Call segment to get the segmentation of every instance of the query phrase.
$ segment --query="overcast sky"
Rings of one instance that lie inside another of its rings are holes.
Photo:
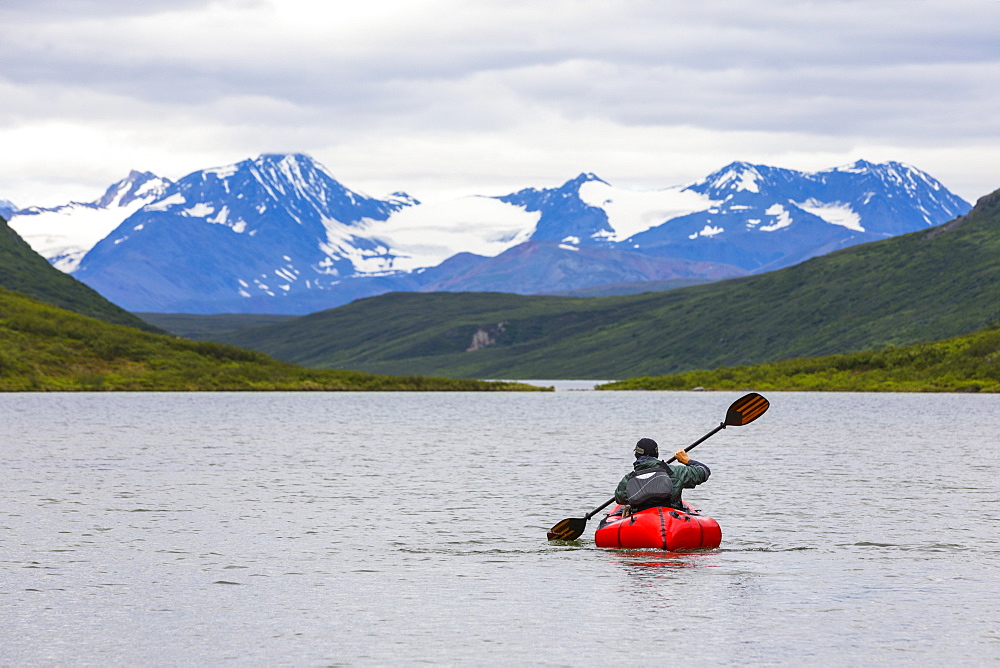
[[[1000,187],[1000,0],[214,0],[0,0],[0,197],[21,206],[96,199],[109,184],[136,169],[176,179],[196,170],[224,165],[269,152],[305,152],[320,161],[346,186],[377,197],[402,189],[425,201],[471,193],[502,194],[527,186],[554,187],[586,170],[615,185],[641,190],[692,182],[736,159],[808,171],[824,169],[857,160],[899,160],[925,170],[970,202]]]

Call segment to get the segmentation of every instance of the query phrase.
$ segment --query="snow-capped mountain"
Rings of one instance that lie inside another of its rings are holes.
[[[585,173],[565,183],[559,188],[546,190],[526,189],[496,199],[529,212],[538,212],[540,216],[531,235],[531,240],[568,242],[576,244],[583,243],[591,245],[608,245],[615,235],[615,231],[611,226],[607,212],[599,205],[591,205],[580,196],[583,185],[590,183],[608,184],[592,173]]]
[[[171,182],[148,172],[132,171],[127,177],[110,186],[100,198],[92,202],[75,202],[52,208],[33,207],[11,211],[9,225],[37,251],[61,271],[70,272],[75,270],[84,254],[119,225],[125,219],[144,205],[159,199]]]
[[[256,159],[189,174],[169,187],[158,201],[140,208],[87,254],[74,275],[113,301],[131,310],[177,310],[195,312],[233,309],[228,303],[254,302],[253,310],[279,310],[288,305],[255,304],[283,297],[292,301],[301,292],[329,290],[344,278],[358,274],[375,275],[391,270],[393,254],[390,248],[364,232],[366,227],[418,202],[401,192],[383,200],[371,198],[346,189],[324,168],[305,155],[262,155]]]
[[[695,183],[646,192],[618,188],[587,172],[555,188],[528,188],[501,197],[477,195],[425,204],[399,191],[379,200],[349,190],[307,155],[264,155],[229,166],[195,172],[168,186],[155,201],[145,203],[88,252],[73,275],[132,311],[307,313],[393,290],[489,290],[531,293],[563,291],[609,283],[678,279],[714,280],[784,267],[836,249],[946,222],[972,208],[927,174],[901,163],[857,164],[813,173],[736,162]]]
[[[735,162],[701,181],[686,187],[682,191],[702,195],[707,206],[630,236],[626,243],[635,249],[653,255],[728,262],[755,272],[777,269],[848,246],[910,232],[945,222],[967,212],[972,207],[930,176],[914,168],[895,162],[876,164],[859,161],[850,166],[812,173]]]
[[[651,191],[633,191],[616,188],[592,173],[584,173],[556,188],[523,190],[500,197],[474,197],[404,210],[367,230],[395,251],[393,268],[404,271],[436,265],[461,250],[486,256],[475,265],[484,271],[494,271],[499,264],[491,260],[526,242],[556,241],[565,250],[592,247],[636,251],[646,255],[721,264],[751,272],[772,270],[849,245],[876,240],[938,224],[969,211],[970,205],[948,191],[938,182],[920,170],[893,162],[879,165],[861,161],[852,165],[813,173],[736,162],[694,184]],[[539,268],[523,267],[519,282],[510,282],[509,291],[526,292]],[[452,278],[432,283],[464,290]],[[430,238],[443,242],[428,254]],[[470,277],[475,270],[466,267],[461,274]],[[592,280],[581,273],[580,281]]]

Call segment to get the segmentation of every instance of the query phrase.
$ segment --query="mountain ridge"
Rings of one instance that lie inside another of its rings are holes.
[[[901,163],[858,163],[812,173],[735,161],[698,182],[652,191],[626,191],[587,171],[555,188],[526,188],[507,195],[470,197],[427,205],[401,191],[379,200],[348,189],[320,164],[303,154],[264,154],[255,159],[195,172],[169,185],[158,200],[145,203],[89,250],[73,274],[117,303],[135,311],[211,313],[230,312],[304,314],[390,291],[451,290],[488,290],[535,294],[662,279],[712,280],[782,268],[842,248],[940,224],[968,211],[969,205],[925,173]],[[28,216],[14,218],[26,227]]]

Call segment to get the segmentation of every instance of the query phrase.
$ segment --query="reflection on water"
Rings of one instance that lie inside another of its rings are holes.
[[[684,498],[723,525],[721,549],[683,553],[595,548],[596,516],[578,542],[548,543],[545,531],[563,517],[580,517],[606,499],[630,466],[632,445],[641,436],[655,437],[665,452],[687,445],[716,425],[738,393],[558,392],[532,395],[308,393],[0,395],[0,599],[5,631],[0,656],[4,665],[119,664],[386,664],[390,663],[641,664],[676,652],[679,636],[692,663],[983,664],[999,656],[1000,508],[997,497],[1000,396],[774,394],[769,412],[750,426],[726,429],[699,446],[698,459],[711,465],[713,477]],[[646,628],[674,629],[677,634],[644,634],[641,648],[608,639],[595,628],[634,630],[636,619]]]
[[[637,580],[637,584],[641,584],[643,580],[648,580],[652,584],[658,584],[658,580],[667,574],[684,569],[713,567],[710,558],[711,552],[679,552],[675,553],[643,549],[645,550],[617,550],[613,551],[620,560],[619,563],[626,573]]]

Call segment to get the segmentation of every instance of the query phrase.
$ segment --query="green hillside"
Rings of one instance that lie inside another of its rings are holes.
[[[420,377],[397,378],[371,375],[358,372],[305,369],[269,358],[263,354],[217,343],[192,341],[111,324],[39,302],[26,296],[0,288],[0,391],[154,390],[169,391],[226,390],[537,390],[525,385]]]
[[[709,279],[693,278],[677,278],[653,281],[643,281],[603,284],[566,291],[549,292],[545,294],[553,296],[588,297],[633,295],[642,293],[664,291],[715,282]]]
[[[995,326],[987,330],[946,340],[882,350],[814,358],[802,358],[761,365],[699,370],[668,376],[636,378],[602,385],[597,390],[687,390],[698,388],[709,390],[740,390],[751,388],[762,391],[861,391],[922,392],[1000,392],[1000,330]]]
[[[46,303],[112,323],[127,325],[151,331],[159,331],[154,327],[108,301],[93,289],[51,266],[46,260],[36,252],[0,217],[0,286],[22,293]]]
[[[390,294],[274,325],[245,329],[226,340],[310,367],[351,368],[380,373],[432,374],[476,378],[628,378],[884,348],[937,340],[977,331],[1000,318],[1000,190],[982,199],[968,215],[936,228],[846,249],[777,272],[657,293],[599,298],[535,297],[479,293]]]
[[[285,322],[296,317],[289,315],[259,314],[178,314],[138,312],[134,314],[150,325],[179,336],[197,340],[216,340],[235,331],[261,325]]]

